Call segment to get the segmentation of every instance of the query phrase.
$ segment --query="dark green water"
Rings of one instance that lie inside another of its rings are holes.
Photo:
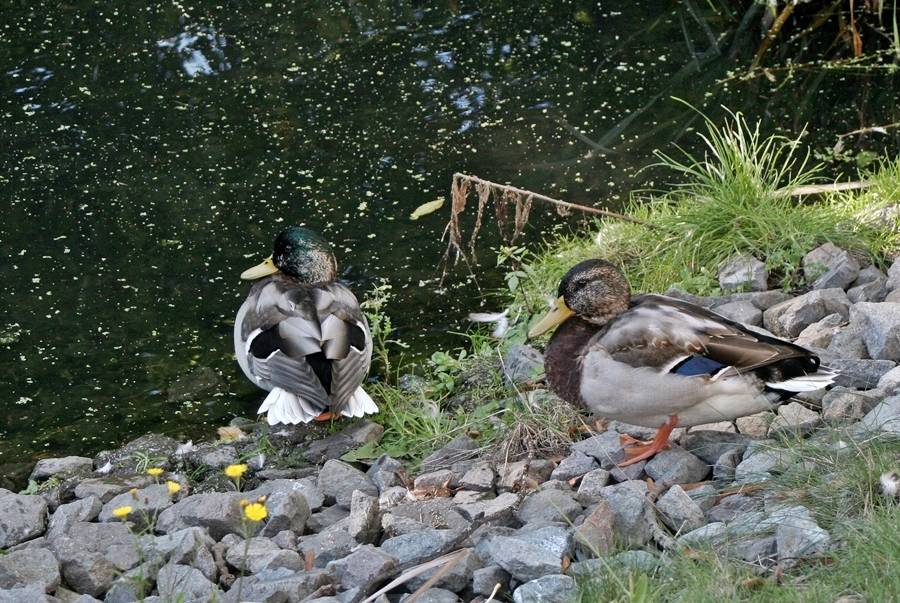
[[[5,2],[0,29],[2,128],[0,135],[0,274],[4,283],[0,305],[0,474],[19,482],[37,457],[95,453],[152,430],[181,438],[206,438],[235,415],[252,416],[263,394],[244,380],[232,356],[231,321],[249,287],[237,275],[266,255],[279,229],[297,223],[319,230],[334,243],[345,281],[360,295],[387,278],[396,294],[386,310],[414,356],[466,344],[448,331],[466,329],[464,315],[484,304],[462,268],[439,290],[447,208],[414,222],[407,217],[419,204],[448,196],[452,174],[458,170],[573,202],[617,209],[634,187],[663,186],[658,171],[638,171],[653,162],[652,149],[698,144],[690,129],[702,121],[670,96],[686,99],[718,120],[722,105],[762,119],[766,130],[796,134],[808,123],[810,147],[826,148],[843,132],[898,120],[896,83],[890,74],[813,71],[788,80],[717,83],[730,70],[747,65],[758,45],[759,27],[732,39],[741,15],[692,14],[686,2],[253,2],[74,2]],[[551,207],[535,205],[526,242],[536,244],[555,229],[580,228],[579,216],[559,218]],[[219,381],[199,402],[178,401],[173,383],[202,371]],[[502,244],[492,225],[482,235],[483,286],[497,285],[492,249]],[[897,153],[897,137],[870,141],[877,152]]]

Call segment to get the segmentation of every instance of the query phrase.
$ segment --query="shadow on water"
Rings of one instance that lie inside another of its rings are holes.
[[[0,45],[3,108],[0,242],[3,314],[0,320],[0,467],[17,481],[39,456],[89,455],[151,430],[179,438],[204,437],[235,415],[251,416],[263,396],[241,376],[232,356],[232,319],[248,289],[236,276],[268,253],[276,232],[289,224],[307,224],[333,241],[346,281],[360,296],[386,278],[396,295],[386,310],[414,356],[466,344],[454,331],[468,329],[463,316],[477,308],[496,310],[494,299],[478,293],[503,283],[492,267],[497,231],[486,227],[480,242],[479,289],[459,267],[439,291],[446,210],[410,222],[409,215],[421,203],[448,196],[452,173],[463,172],[581,204],[617,210],[635,187],[664,187],[666,176],[651,169],[654,148],[696,147],[697,114],[671,98],[679,96],[718,120],[723,105],[763,120],[767,131],[795,134],[808,124],[810,147],[829,148],[839,133],[896,119],[896,91],[890,74],[816,71],[724,81],[732,71],[746,68],[758,46],[764,19],[756,13],[699,12],[691,2],[588,3],[584,2],[435,2],[123,3],[75,1],[39,7],[21,2],[6,10]],[[531,246],[553,232],[586,227],[580,216],[561,217],[549,206],[534,206],[526,235]],[[898,147],[896,135],[875,151]]]

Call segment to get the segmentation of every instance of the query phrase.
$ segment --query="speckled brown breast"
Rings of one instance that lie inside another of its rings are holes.
[[[581,385],[583,370],[583,357],[586,341],[590,341],[601,328],[574,315],[557,327],[544,351],[544,365],[548,381],[554,392],[567,402],[583,408],[588,408],[581,394]]]

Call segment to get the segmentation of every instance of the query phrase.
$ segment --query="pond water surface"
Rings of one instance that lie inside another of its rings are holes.
[[[495,311],[459,267],[440,288],[447,208],[412,222],[408,214],[425,202],[448,197],[453,172],[464,172],[580,204],[617,209],[635,187],[663,186],[658,171],[638,171],[653,162],[654,148],[697,147],[698,115],[671,97],[680,97],[720,121],[723,106],[763,120],[764,130],[795,135],[808,123],[810,147],[826,148],[843,132],[896,119],[897,91],[892,77],[844,72],[813,72],[786,79],[721,82],[732,71],[746,66],[759,44],[762,24],[731,38],[742,16],[703,13],[690,2],[395,1],[175,2],[71,0],[65,3],[7,3],[2,10],[2,86],[0,271],[4,285],[0,305],[0,474],[19,483],[37,457],[92,454],[152,430],[181,439],[206,438],[235,415],[252,416],[263,394],[243,378],[232,356],[232,319],[249,287],[237,275],[269,253],[273,238],[285,225],[306,224],[333,242],[345,281],[361,296],[386,278],[394,288],[387,312],[413,357],[466,344],[450,332],[467,328],[463,317],[477,307]],[[534,246],[554,230],[584,227],[580,216],[559,217],[552,207],[535,204],[524,242]],[[503,284],[492,268],[500,237],[486,225],[481,242],[482,288]],[[209,379],[208,393],[197,402],[179,398],[180,379]]]

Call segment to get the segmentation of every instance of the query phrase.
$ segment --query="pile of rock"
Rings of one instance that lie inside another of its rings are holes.
[[[615,423],[573,445],[566,459],[495,463],[485,459],[475,440],[463,434],[424,461],[413,483],[404,483],[401,463],[384,455],[368,467],[338,460],[348,451],[380,437],[383,428],[365,419],[330,437],[307,443],[297,427],[245,440],[189,448],[163,436],[146,436],[119,450],[91,459],[76,457],[40,461],[34,471],[35,494],[0,493],[0,565],[0,601],[122,602],[139,601],[307,601],[348,603],[375,594],[377,602],[397,601],[420,589],[419,601],[435,602],[485,599],[495,590],[518,601],[567,601],[575,595],[576,580],[621,565],[651,573],[665,558],[658,551],[685,546],[708,546],[766,569],[777,563],[783,568],[834,547],[830,533],[816,524],[808,509],[764,488],[732,494],[734,485],[766,483],[776,473],[805,469],[806,460],[775,440],[806,438],[805,447],[820,446],[837,454],[851,454],[875,435],[900,437],[900,262],[886,276],[871,268],[860,269],[846,251],[824,247],[808,264],[822,270],[811,291],[796,297],[766,290],[705,299],[668,292],[750,325],[756,325],[817,350],[825,364],[842,372],[836,387],[735,422],[675,431],[672,449],[622,470],[615,465],[624,457],[619,432],[647,439],[653,432]],[[251,469],[240,491],[222,474],[197,486],[184,477],[199,467],[222,469],[244,458]],[[310,464],[300,469],[273,469],[265,446],[295,447]],[[266,520],[248,521],[240,503],[265,498]],[[526,371],[535,351],[519,346],[505,364]],[[168,472],[156,479],[142,471],[150,460]],[[398,584],[381,595],[375,591],[399,576]],[[182,488],[172,495],[165,479],[177,481]],[[113,512],[131,506],[124,519]]]

